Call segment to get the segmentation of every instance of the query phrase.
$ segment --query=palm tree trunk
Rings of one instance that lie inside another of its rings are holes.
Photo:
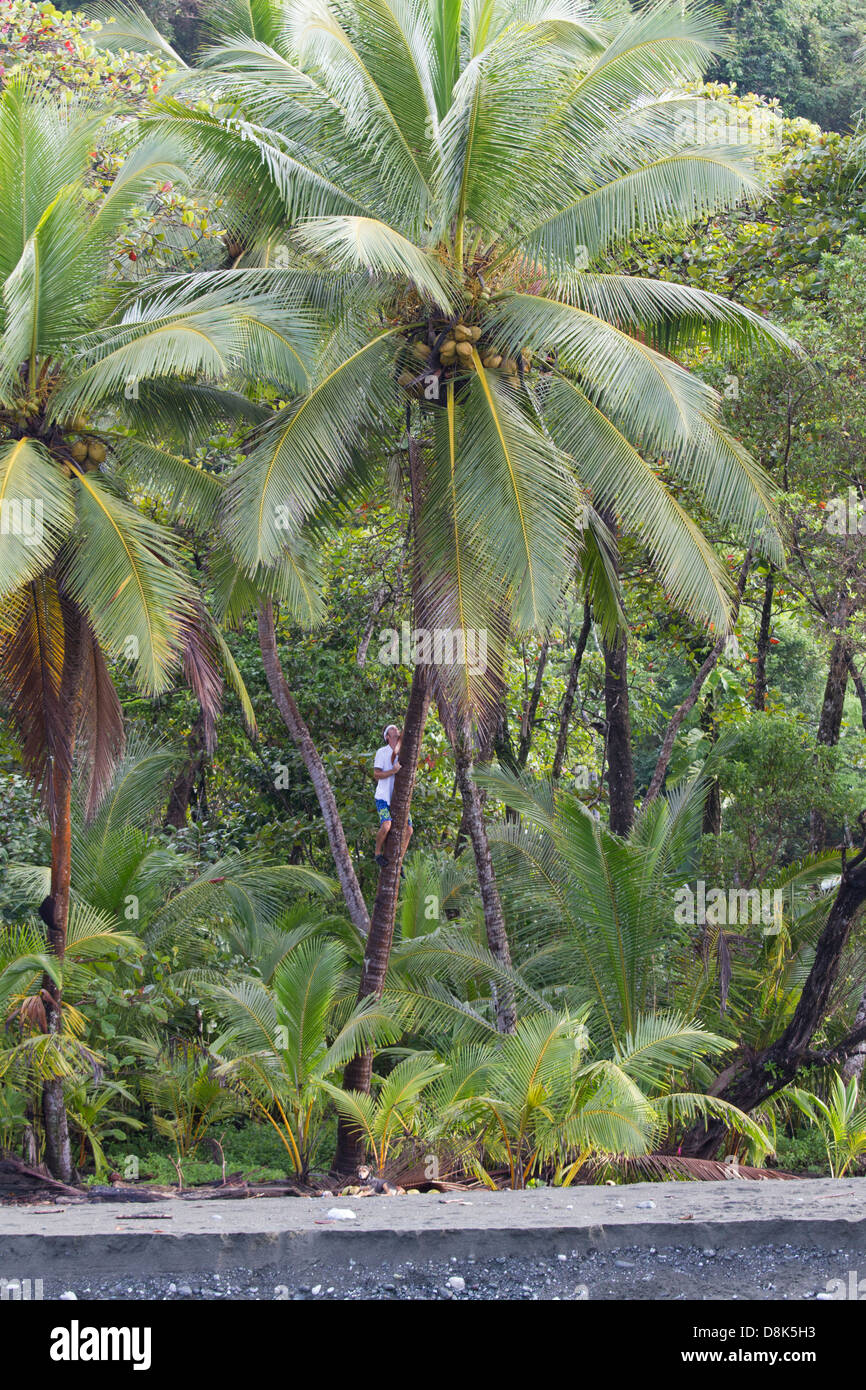
[[[584,605],[583,622],[577,640],[561,709],[559,730],[552,771],[553,780],[557,782],[561,774],[567,748],[569,728],[582,660],[591,628],[591,608],[589,602],[585,600]]]
[[[48,950],[62,965],[67,938],[71,883],[71,821],[74,747],[79,715],[83,661],[83,622],[80,612],[64,595],[60,597],[64,628],[64,651],[59,697],[59,724],[50,777],[49,817],[51,830],[51,893],[39,910],[45,924]],[[74,1174],[62,1079],[45,1080],[42,1090],[42,1106],[46,1145],[46,1162],[53,1176],[66,1183],[72,1182]],[[42,980],[47,1032],[56,1035],[62,1031],[62,989],[46,974]]]
[[[389,862],[381,871],[367,939],[358,994],[359,1001],[370,996],[381,997],[388,967],[395,925],[405,835],[417,771],[420,749],[431,698],[432,674],[430,666],[418,664],[414,669],[400,750],[401,771],[395,779],[391,803],[392,826],[387,844]],[[364,1140],[352,1126],[341,1120],[338,1129],[337,1150],[334,1161],[334,1172],[353,1173],[364,1159]],[[372,1071],[372,1052],[368,1050],[352,1059],[344,1070],[343,1089],[369,1093]]]
[[[469,721],[464,721],[463,729],[448,700],[440,690],[438,701],[440,720],[447,733],[454,757],[456,782],[461,794],[462,808],[460,835],[465,835],[472,845],[482,902],[488,946],[493,956],[506,968],[511,969],[511,960],[504,915],[492,860],[484,815],[485,794],[475,782]],[[499,702],[488,711],[479,731],[479,763],[489,764],[495,750],[494,720],[498,722],[500,707]],[[500,1032],[514,1032],[516,1017],[513,999],[500,998],[497,1002],[497,1022]]]
[[[454,742],[455,768],[463,802],[465,825],[472,844],[483,909],[488,948],[499,964],[511,970],[511,958],[503,909],[493,866],[480,792],[472,777],[472,760],[465,740],[458,736]],[[516,1028],[516,1008],[513,990],[507,988],[497,990],[496,1016],[498,1032],[513,1033]]]
[[[433,667],[418,662],[414,668],[399,754],[401,769],[395,780],[390,807],[392,827],[386,844],[388,863],[380,872],[358,992],[358,1001],[371,996],[381,998],[389,963],[395,925],[405,838],[423,736],[433,689]],[[419,626],[427,626],[421,567],[421,506],[426,484],[425,460],[421,442],[409,429],[408,453],[413,544],[412,591],[415,620]],[[364,1158],[364,1139],[355,1128],[341,1120],[338,1126],[337,1145],[333,1168],[336,1173],[352,1173]],[[372,1052],[368,1050],[354,1057],[344,1070],[343,1089],[369,1093],[372,1073]]]
[[[369,914],[355,873],[335,797],[320,756],[307,726],[292,695],[281,666],[276,637],[272,602],[267,600],[260,603],[258,611],[258,634],[263,663],[271,694],[283,721],[302,757],[317,796],[342,892],[351,920],[361,934],[366,936],[370,928]]]

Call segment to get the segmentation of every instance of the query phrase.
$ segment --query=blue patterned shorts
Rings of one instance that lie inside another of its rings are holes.
[[[391,820],[391,813],[389,804],[382,800],[377,798],[375,802],[376,809],[378,813],[380,826],[385,822]],[[410,814],[408,820],[409,827],[412,827],[412,819]]]

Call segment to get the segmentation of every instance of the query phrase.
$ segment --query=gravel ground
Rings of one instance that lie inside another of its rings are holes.
[[[350,1259],[345,1268],[306,1272],[307,1283],[298,1286],[293,1275],[277,1265],[254,1269],[204,1270],[198,1275],[151,1275],[136,1282],[114,1276],[44,1280],[43,1297],[52,1300],[73,1292],[78,1300],[404,1300],[766,1300],[814,1300],[826,1291],[828,1281],[840,1278],[848,1289],[851,1269],[858,1257],[842,1250],[824,1251],[788,1245],[758,1245],[745,1250],[647,1249],[629,1248],[549,1258],[448,1259],[378,1264],[376,1268],[363,1268]]]

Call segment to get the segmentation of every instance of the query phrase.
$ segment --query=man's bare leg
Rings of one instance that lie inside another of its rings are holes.
[[[375,856],[383,855],[385,843],[390,832],[392,821],[389,819],[382,822],[377,835],[375,849]]]

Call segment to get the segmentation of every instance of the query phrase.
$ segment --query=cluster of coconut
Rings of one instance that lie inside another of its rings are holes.
[[[419,364],[417,370],[405,369],[398,378],[401,385],[409,389],[416,387],[423,367],[427,365],[435,369],[436,361],[446,371],[452,368],[468,371],[475,371],[475,352],[480,352],[482,365],[488,369],[497,369],[513,380],[519,379],[521,364],[524,372],[529,370],[532,358],[531,351],[522,348],[519,362],[517,358],[502,355],[489,346],[478,348],[482,335],[482,327],[458,322],[449,335],[442,340],[436,353],[424,340],[415,341],[409,350],[409,355]]]
[[[439,349],[439,358],[443,367],[453,366],[458,362],[470,370],[474,368],[473,354],[476,346],[481,337],[481,328],[476,325],[471,327],[459,322],[453,330],[453,335],[445,338]]]
[[[11,413],[15,423],[19,428],[26,429],[30,425],[32,418],[38,414],[41,402],[35,397],[17,398],[13,404]]]
[[[69,447],[69,451],[75,463],[86,470],[98,468],[106,459],[107,451],[105,444],[101,441],[92,437],[76,439]],[[71,427],[76,433],[81,434],[87,429],[87,422],[80,416],[71,422]]]

